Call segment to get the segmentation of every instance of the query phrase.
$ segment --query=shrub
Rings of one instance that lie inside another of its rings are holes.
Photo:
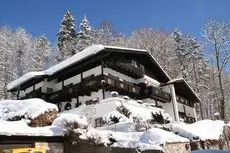
[[[29,126],[34,127],[40,127],[47,126],[51,125],[55,118],[56,120],[58,112],[55,110],[47,112],[45,112],[45,113],[38,116],[30,121]]]
[[[128,118],[130,117],[131,113],[129,110],[130,109],[127,109],[122,103],[122,105],[116,108],[118,112],[119,112],[124,115]]]

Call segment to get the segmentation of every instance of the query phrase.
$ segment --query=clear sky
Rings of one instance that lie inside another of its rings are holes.
[[[136,29],[146,27],[158,28],[158,29],[162,28],[172,30],[177,27],[184,33],[192,34],[199,39],[202,39],[201,29],[206,20],[211,17],[216,17],[230,23],[230,0],[112,0],[38,0],[0,0],[0,26],[7,25],[13,28],[22,27],[26,29],[30,33],[35,36],[45,34],[51,42],[56,43],[56,34],[59,29],[60,22],[66,10],[69,9],[76,20],[75,24],[78,25],[84,15],[86,15],[91,25],[95,27],[104,20],[109,20],[113,22],[116,31],[129,35]]]

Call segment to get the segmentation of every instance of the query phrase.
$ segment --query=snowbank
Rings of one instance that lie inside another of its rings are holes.
[[[157,128],[153,128],[143,133],[144,134],[140,137],[140,141],[144,143],[157,145],[164,146],[166,142],[189,142],[189,139],[185,138],[182,137],[177,135],[172,132],[167,131]]]
[[[85,140],[89,139],[93,139],[98,144],[110,145],[112,147],[131,148],[135,148],[141,151],[146,150],[163,150],[163,148],[158,145],[146,143],[144,143],[140,141],[140,136],[144,133],[140,132],[114,132],[103,130],[92,129],[80,136],[81,139],[85,139]],[[115,143],[111,143],[111,141],[113,142]]]
[[[200,120],[202,121],[198,121],[192,124],[187,124],[183,123],[177,124],[175,123],[171,125],[171,129],[174,133],[178,133],[178,134],[191,140],[197,140],[197,136],[198,137],[202,140],[218,140],[222,134],[224,125],[224,121],[216,120],[217,121],[209,120]]]
[[[58,107],[54,104],[48,103],[41,99],[33,98],[35,99],[17,100],[4,100],[0,101],[0,120],[10,120],[17,117],[22,118],[29,119],[33,119],[42,114],[49,111],[57,111],[58,113]]]
[[[61,113],[63,114],[59,114],[61,115],[53,121],[52,125],[57,126],[58,126],[63,129],[65,129],[67,124],[73,123],[77,123],[80,129],[81,128],[86,128],[88,125],[87,119],[86,117],[82,115],[78,115],[67,113]]]
[[[7,135],[9,136],[14,135],[14,136],[18,135],[23,136],[21,135],[32,136],[62,136],[63,134],[63,132],[61,128],[57,126],[53,126],[39,127],[33,128],[28,126],[25,120],[15,121],[8,121],[0,120],[0,135]]]
[[[141,116],[143,119],[144,120],[149,120],[153,119],[152,114],[161,113],[165,119],[167,119],[171,120],[171,116],[164,111],[163,109],[155,107],[153,107],[148,104],[146,105],[145,103],[141,104],[139,103],[135,100],[129,99],[131,100],[127,100],[120,98],[108,98],[107,101],[114,101],[117,107],[121,106],[122,105],[128,109],[131,113],[131,117],[137,117]]]

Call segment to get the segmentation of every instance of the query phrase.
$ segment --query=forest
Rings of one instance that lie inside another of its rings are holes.
[[[161,29],[157,29],[153,27],[145,28],[141,28],[134,31],[128,36],[114,29],[112,21],[103,21],[96,27],[91,26],[86,16],[84,16],[81,22],[75,25],[75,20],[70,12],[67,10],[60,24],[60,28],[57,32],[57,42],[51,43],[45,35],[37,37],[33,36],[21,27],[15,29],[5,26],[0,27],[0,99],[15,99],[15,95],[8,93],[6,88],[8,83],[16,79],[26,73],[32,71],[38,71],[46,69],[64,60],[81,51],[85,48],[91,45],[96,44],[134,48],[141,49],[145,49],[150,52],[172,79],[177,78],[184,78],[191,86],[201,99],[201,104],[197,104],[197,113],[199,119],[206,118],[213,119],[216,114],[220,115],[221,119],[229,121],[230,117],[230,90],[230,77],[229,73],[230,49],[230,24],[215,18],[208,19],[201,30],[204,40],[203,42],[198,40],[188,32],[182,33],[176,28],[171,30]]]

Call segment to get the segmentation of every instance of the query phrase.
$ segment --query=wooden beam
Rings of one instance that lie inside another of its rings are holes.
[[[101,81],[102,85],[102,91],[103,99],[105,99],[105,87],[104,86],[105,82],[104,81],[106,80],[101,80],[102,82]],[[103,77],[104,73],[104,62],[105,61],[101,60],[101,74]]]

